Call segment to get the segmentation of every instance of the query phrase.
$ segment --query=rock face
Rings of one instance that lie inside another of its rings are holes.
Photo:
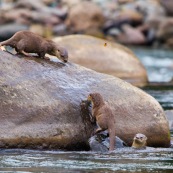
[[[83,1],[85,2],[80,2],[80,3],[73,6],[71,8],[69,12],[67,22],[66,22],[70,30],[71,30],[74,32],[79,32],[84,31],[88,29],[98,29],[103,25],[104,21],[104,17],[101,9],[95,3],[89,2],[87,2]]]
[[[165,147],[169,146],[170,140],[168,123],[161,107],[156,100],[139,89],[115,77],[98,73],[88,69],[69,63],[62,65],[61,63],[44,60],[37,58],[19,58],[8,53],[0,51],[0,115],[1,119],[0,124],[0,147],[5,148],[50,148],[74,150],[81,149],[88,149],[88,140],[92,133],[94,125],[89,122],[85,111],[81,110],[80,106],[81,100],[85,99],[90,92],[100,92],[104,98],[111,106],[116,119],[116,135],[118,136],[128,144],[131,145],[133,137],[136,133],[144,133],[148,138],[148,145],[151,146]]]
[[[127,81],[137,86],[142,86],[146,85],[147,81],[147,74],[145,69],[136,56],[127,48],[118,44],[110,42],[106,40],[96,38],[91,36],[79,35],[73,35],[69,36],[59,37],[53,40],[61,45],[66,47],[69,52],[69,56],[72,62],[76,63],[99,72],[109,74],[118,77]]]

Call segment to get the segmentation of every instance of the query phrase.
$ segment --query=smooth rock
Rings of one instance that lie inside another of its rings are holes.
[[[71,7],[71,8],[69,11],[66,23],[69,29],[70,30],[74,32],[80,32],[84,31],[88,29],[100,29],[104,22],[104,17],[101,9],[94,3],[85,1]]]
[[[58,17],[63,18],[67,15],[67,9],[66,7],[62,8],[55,8],[46,6],[42,0],[36,0],[38,1],[32,0],[18,0],[16,4],[15,3],[15,8],[17,9],[21,8],[24,9],[28,9],[34,11],[40,12],[41,13],[45,15],[41,17],[46,17],[46,15],[52,14]]]
[[[104,99],[111,107],[116,120],[115,126],[116,128],[116,135],[129,145],[131,145],[134,135],[139,132],[145,134],[148,138],[148,146],[169,147],[170,141],[169,126],[163,110],[157,101],[151,96],[139,89],[125,82],[118,78],[108,75],[101,74],[77,65],[69,63],[63,65],[60,61],[56,62],[52,62],[38,58],[20,58],[0,50],[0,111],[0,115],[1,119],[0,124],[0,147],[5,148],[51,148],[73,150],[80,150],[89,149],[88,139],[93,132],[94,125],[87,119],[86,111],[83,111],[80,106],[81,100],[85,100],[90,92],[97,92],[101,93]]]
[[[120,11],[116,14],[116,15],[114,19],[114,21],[119,22],[123,21],[127,21],[131,23],[132,24],[141,24],[143,21],[143,15],[138,12],[134,10],[125,9]]]
[[[138,58],[127,48],[119,44],[113,43],[106,40],[96,38],[91,36],[79,35],[70,35],[72,36],[59,37],[54,39],[54,41],[63,46],[66,47],[69,52],[69,56],[72,63],[73,62],[94,70],[98,72],[104,73],[118,77],[127,81],[137,86],[142,86],[146,85],[147,81],[147,75],[146,71],[144,67],[140,62]]]
[[[16,4],[15,2],[15,8],[21,8],[33,10],[40,10],[40,8],[44,8],[45,6],[42,0],[36,0],[38,1],[32,0],[27,1],[29,0],[18,0]]]
[[[166,15],[165,13],[165,9],[160,5],[159,1],[155,0],[137,0],[134,4],[134,5],[139,12],[144,15],[144,20],[147,21],[157,18],[158,19],[165,16]]]
[[[166,17],[168,18],[163,18],[160,20],[159,27],[157,30],[156,34],[157,38],[158,39],[162,41],[165,41],[169,39],[173,36],[173,28],[172,30],[173,26],[173,17]]]
[[[53,32],[54,34],[60,36],[68,34],[67,33],[67,29],[65,24],[63,23],[58,25],[57,25],[53,27]]]
[[[90,150],[93,151],[108,152],[109,150],[109,144],[110,142],[107,132],[103,131],[105,132],[98,133],[100,134],[95,135],[90,138],[89,139]],[[123,141],[117,136],[116,135],[115,142],[115,149],[120,148],[128,147],[127,146],[127,144]]]
[[[25,25],[29,25],[31,22],[30,17],[31,19],[32,12],[30,10],[26,9],[12,9],[14,8],[11,9],[7,11],[0,11],[0,23],[4,24],[9,23],[7,24],[12,23],[14,23],[12,22]]]
[[[126,24],[122,26],[122,28],[123,34],[122,32],[119,36],[118,34],[117,40],[118,42],[129,45],[141,45],[146,43],[147,41],[144,35],[141,31],[136,28],[129,26],[131,25]]]

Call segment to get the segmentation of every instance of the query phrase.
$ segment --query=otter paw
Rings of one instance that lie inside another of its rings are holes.
[[[4,46],[0,46],[0,48],[2,51],[6,51],[6,50]]]

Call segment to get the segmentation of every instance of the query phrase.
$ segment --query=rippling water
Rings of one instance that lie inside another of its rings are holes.
[[[131,48],[139,59],[140,59],[142,63],[145,67],[147,69],[148,77],[150,82],[168,82],[173,79],[173,51],[171,50],[157,49],[151,49],[138,47],[136,48]],[[158,101],[166,111],[168,109],[173,109],[173,86],[159,86],[159,83],[158,86],[152,87],[148,87],[144,88],[144,90],[158,100]]]
[[[1,154],[0,165],[1,165],[0,172],[51,172],[74,173],[106,173],[118,171],[119,172],[142,172],[144,173],[151,172],[149,173],[156,172],[173,173],[173,149],[153,149],[151,150],[142,150],[137,151],[125,150],[119,150],[114,153],[109,154],[105,153],[77,152],[73,152],[51,151],[43,151],[21,150],[7,150],[1,151],[0,156]]]
[[[131,48],[137,56],[141,61],[142,63],[146,68],[148,73],[148,77],[150,82],[167,82],[173,79],[173,51],[170,50],[158,49],[138,48],[140,47],[136,48]]]
[[[149,94],[153,96],[161,105],[165,110],[173,109],[173,85],[171,90],[171,88],[168,88],[163,86],[161,87],[156,88],[158,89],[154,88],[145,88],[144,90]]]

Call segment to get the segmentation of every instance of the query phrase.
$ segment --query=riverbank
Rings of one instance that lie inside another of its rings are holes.
[[[56,36],[74,34],[80,33],[81,34],[93,35],[100,38],[104,38],[124,44],[131,45],[163,46],[172,47],[173,41],[173,33],[171,29],[173,26],[173,14],[170,12],[173,7],[173,2],[169,0],[112,0],[108,1],[104,0],[95,0],[87,1],[79,0],[71,1],[63,0],[59,1],[53,0],[24,0],[26,1],[20,0],[0,0],[0,41],[7,39],[19,30],[30,30],[48,38]]]

